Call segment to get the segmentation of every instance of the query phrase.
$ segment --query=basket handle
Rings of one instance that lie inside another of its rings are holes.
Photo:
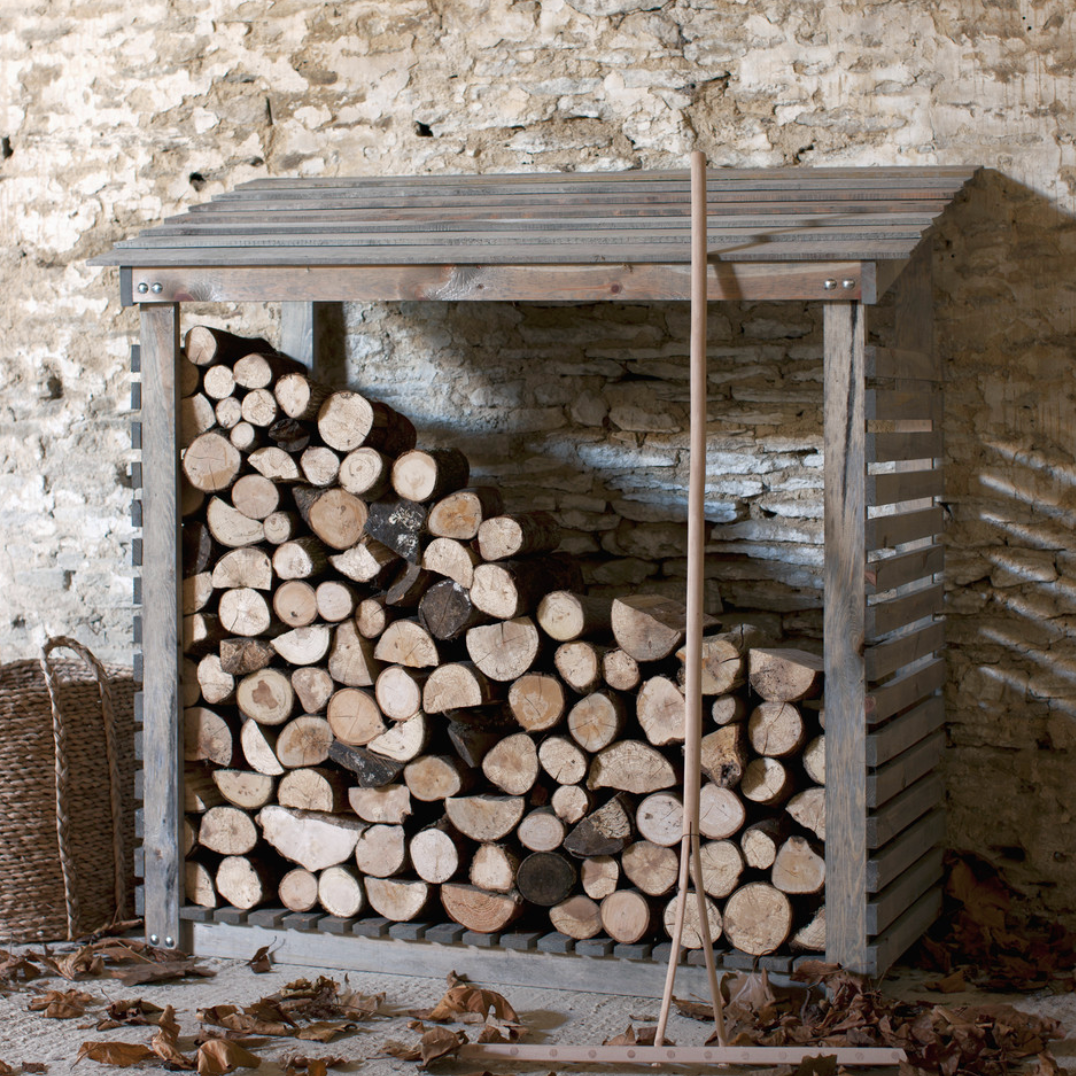
[[[67,756],[67,732],[59,705],[59,686],[50,660],[53,650],[64,646],[78,654],[93,672],[99,691],[109,773],[114,871],[114,898],[117,918],[122,919],[126,894],[123,841],[123,823],[118,745],[116,739],[114,704],[106,670],[100,661],[82,643],[67,637],[57,637],[47,641],[42,649],[41,664],[50,698],[55,746],[57,836],[65,893],[69,941],[75,938],[79,920],[78,892],[76,868],[69,844],[70,821],[67,811],[69,780]]]

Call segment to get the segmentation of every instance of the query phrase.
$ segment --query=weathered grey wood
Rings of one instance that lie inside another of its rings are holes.
[[[898,381],[892,388],[867,390],[865,401],[865,412],[868,420],[938,420],[941,416],[939,395],[922,382],[910,381]]]
[[[908,349],[869,347],[867,351],[867,375],[874,378],[934,381],[940,380],[931,351],[920,351]]]
[[[866,628],[866,636],[871,642],[896,630],[910,625],[927,617],[942,613],[944,601],[944,584],[939,583],[916,591],[910,594],[870,606],[867,611]]]
[[[940,775],[927,771],[936,766],[944,746],[944,736],[939,733],[937,739],[933,737],[913,761],[924,769],[920,771],[927,774],[911,784],[893,798],[878,812],[869,816],[867,829],[869,846],[873,849],[883,846],[918,818],[939,804],[944,796],[944,783]]]
[[[942,649],[945,643],[945,630],[943,622],[936,622],[914,632],[874,646],[869,646],[864,650],[867,680],[875,681],[898,671],[902,667]]]
[[[941,877],[943,872],[944,850],[939,847],[930,850],[908,869],[893,883],[868,902],[868,932],[872,935],[880,934],[883,930],[917,900]]]
[[[902,544],[931,537],[944,529],[944,510],[939,506],[915,511],[879,516],[867,522],[866,547],[871,550],[895,547]]]
[[[154,613],[146,619],[142,642],[144,711],[147,718],[143,734],[145,787],[154,791],[145,801],[145,929],[148,940],[171,947],[179,936],[179,909],[183,890],[180,833],[182,818],[182,720],[179,696],[180,662],[179,594],[182,576],[178,503],[179,486],[177,364],[180,354],[178,305],[141,306],[141,374],[145,388],[143,407],[143,460],[150,484],[143,489],[143,589],[144,605]]]
[[[912,705],[944,686],[946,678],[945,660],[941,658],[872,690],[866,701],[867,720],[869,724],[874,725]]]
[[[941,697],[934,696],[896,719],[879,731],[867,736],[866,757],[867,765],[875,767],[881,766],[942,726],[944,722],[944,703]]]
[[[909,471],[867,476],[867,503],[872,507],[928,498],[939,497],[944,494],[944,471],[940,468],[931,468],[914,471]]]
[[[936,886],[927,892],[882,935],[876,939],[868,951],[873,976],[881,976],[906,949],[918,939],[939,916],[942,908],[943,890],[941,886]]]
[[[939,729],[868,776],[867,785],[868,807],[879,808],[932,770],[939,762],[945,743],[945,733]]]
[[[869,561],[866,573],[868,593],[878,593],[887,591],[942,571],[944,567],[944,550],[940,543],[891,557]]]
[[[866,779],[865,738],[866,683],[862,653],[866,602],[865,585],[865,454],[866,422],[864,409],[866,317],[860,304],[828,304],[824,307],[824,429],[825,597],[824,624],[827,727],[827,769],[842,779],[826,782],[827,829],[841,838],[826,842],[827,959],[855,971],[866,971]]]
[[[870,857],[866,864],[866,892],[877,893],[888,885],[930,848],[945,839],[945,819],[943,810],[938,808],[906,830],[895,840]],[[827,892],[827,906],[829,901]]]
[[[341,356],[333,352],[339,350],[337,341],[343,321],[343,312],[340,303],[286,301],[281,303],[281,352],[307,365],[315,378],[330,381],[340,365]]]

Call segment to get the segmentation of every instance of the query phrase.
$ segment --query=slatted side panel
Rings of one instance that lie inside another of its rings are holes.
[[[139,455],[131,462],[130,475],[133,496],[131,507],[131,522],[135,532],[132,541],[132,566],[134,570],[132,582],[133,621],[133,662],[135,683],[142,684],[142,548],[141,531],[143,519],[141,450],[142,446],[141,401],[141,353],[139,344],[133,344],[130,351],[131,403],[131,449]],[[144,854],[142,842],[144,836],[143,781],[142,767],[144,696],[139,690],[134,697],[135,741],[135,824],[134,874],[138,882],[135,889],[135,914],[142,917],[145,906],[145,893],[141,880],[144,876]]]

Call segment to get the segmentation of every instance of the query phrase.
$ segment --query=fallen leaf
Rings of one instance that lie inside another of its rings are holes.
[[[17,1071],[5,1062],[0,1061],[0,1076],[13,1076]]]
[[[26,982],[39,977],[43,974],[41,967],[35,961],[30,954],[16,955],[0,950],[0,980],[14,983],[19,981]],[[4,1076],[1,1069],[0,1076]]]
[[[151,1040],[150,1047],[156,1055],[172,1067],[184,1070],[190,1070],[196,1068],[196,1062],[182,1053],[178,1045],[180,1027],[175,1018],[173,1006],[169,1005],[165,1007],[158,1021],[158,1027]]]
[[[92,946],[85,946],[61,958],[45,957],[45,963],[53,968],[55,972],[64,978],[73,981],[102,975],[104,971],[104,960],[100,955],[94,952]]]
[[[394,1040],[387,1040],[383,1045],[382,1049],[384,1053],[395,1058],[406,1061],[414,1061],[419,1060],[422,1056],[422,1050],[417,1046],[409,1046]]]
[[[164,1010],[160,1007],[141,998],[119,1000],[110,1004],[106,1011],[108,1019],[100,1022],[97,1026],[97,1030],[106,1030],[102,1025],[106,1024],[110,1027],[125,1025],[134,1026],[142,1026],[156,1024]]]
[[[234,1041],[225,1039],[215,1039],[204,1043],[199,1047],[197,1057],[197,1071],[200,1076],[222,1076],[240,1067],[257,1068],[262,1060]]]
[[[118,1067],[129,1067],[146,1060],[152,1060],[156,1055],[145,1045],[119,1042],[84,1042],[76,1058],[76,1063],[85,1057],[98,1062]]]
[[[338,1004],[341,1015],[354,1020],[361,1020],[368,1019],[376,1015],[385,999],[385,993],[366,995],[356,991],[349,991],[339,995]]]
[[[21,1066],[22,1073],[48,1073],[48,1068],[47,1064],[40,1062],[28,1062],[24,1061]]]
[[[422,1036],[419,1044],[421,1060],[420,1068],[427,1068],[432,1061],[448,1056],[455,1056],[461,1047],[468,1042],[465,1032],[452,1032],[445,1028],[433,1028]]]
[[[197,965],[192,959],[141,964],[128,969],[116,969],[111,972],[112,976],[120,981],[122,985],[129,987],[182,978],[189,976],[210,977],[215,976],[216,972],[206,967]]]
[[[67,991],[51,990],[31,1000],[28,1007],[30,1011],[41,1012],[45,1017],[55,1019],[68,1019],[79,1018],[85,1015],[87,1005],[98,1001],[93,996],[73,989]]]
[[[292,1074],[305,1072],[310,1076],[326,1076],[327,1069],[335,1066],[349,1063],[349,1059],[342,1056],[332,1055],[325,1055],[317,1057],[296,1053],[282,1055],[278,1060],[278,1064],[285,1068],[287,1072]]]
[[[355,1030],[356,1024],[347,1022],[334,1022],[320,1021],[308,1025],[295,1032],[295,1037],[300,1040],[326,1043],[330,1042],[339,1035]]]
[[[965,978],[964,968],[960,968],[949,975],[939,980],[924,983],[925,988],[934,992],[949,993],[961,992],[966,990],[970,987]]]
[[[142,927],[144,921],[140,918],[112,922],[77,940],[79,944],[90,945],[106,937],[124,935]]]
[[[793,1076],[836,1076],[837,1070],[837,1062],[835,1055],[805,1056],[793,1070]]]
[[[272,971],[272,961],[270,953],[270,947],[267,945],[258,949],[254,955],[248,962],[248,965],[255,974],[263,974]]]
[[[433,1009],[423,1015],[423,1018],[438,1022],[450,1022],[467,1012],[480,1014],[484,1019],[491,1011],[500,1020],[518,1021],[518,1015],[504,996],[494,991],[465,984],[451,987]]]

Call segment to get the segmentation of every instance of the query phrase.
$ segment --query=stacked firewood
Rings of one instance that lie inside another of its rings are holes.
[[[398,922],[442,914],[476,932],[500,932],[522,916],[580,940],[604,934],[624,944],[657,939],[671,928],[682,826],[684,606],[658,594],[603,598],[585,594],[576,564],[555,552],[562,537],[548,512],[505,513],[496,489],[469,487],[469,462],[458,449],[419,449],[413,424],[386,405],[314,382],[305,368],[258,342],[199,325],[187,333],[183,369],[183,496],[187,899],[204,907],[276,905],[348,918],[372,913]],[[704,641],[703,686],[709,718],[702,745],[701,859],[713,935],[750,954],[770,953],[789,940],[807,950],[824,948],[824,778],[820,660],[803,651],[766,649],[757,631],[743,625],[724,631],[711,619]],[[688,905],[685,943],[701,945],[694,899]]]

